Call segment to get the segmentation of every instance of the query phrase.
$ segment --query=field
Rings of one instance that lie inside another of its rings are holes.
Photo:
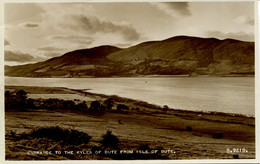
[[[92,113],[81,111],[57,109],[29,109],[22,111],[5,111],[6,140],[6,160],[43,160],[72,159],[173,159],[231,159],[235,158],[248,159],[255,159],[255,119],[252,117],[247,117],[240,115],[234,115],[219,113],[208,113],[177,110],[171,109],[164,111],[159,107],[144,102],[113,96],[115,104],[112,110]],[[73,129],[87,134],[92,137],[88,143],[77,145],[70,144],[63,145],[59,142],[46,138],[18,138],[23,134],[31,134],[30,131],[43,127],[55,127],[58,126],[64,129]],[[28,97],[42,94],[43,97],[51,94],[60,98],[64,95],[68,98],[70,93],[73,100],[76,96],[85,97],[89,107],[92,99],[102,102],[110,96],[91,93],[81,90],[73,90],[65,88],[23,87],[6,86],[6,90],[13,91],[21,89],[29,93]],[[105,148],[101,143],[102,137],[109,129],[119,140],[117,148]],[[127,110],[115,110],[117,104],[124,104],[130,108]],[[120,150],[143,150],[134,155],[121,152]],[[107,151],[106,153],[94,154],[95,150]],[[150,154],[156,150],[159,151],[154,155]],[[48,151],[52,154],[44,154],[44,151]],[[53,153],[61,150],[61,154]],[[117,149],[117,154],[114,153]],[[89,153],[91,150],[93,154]],[[139,110],[134,109],[139,108]]]

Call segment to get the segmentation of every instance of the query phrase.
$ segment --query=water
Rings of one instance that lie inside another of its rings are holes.
[[[5,77],[5,85],[26,86],[60,87],[65,87],[75,89],[90,89],[89,92],[100,93],[110,95],[118,95],[124,97],[136,99],[163,106],[163,105],[167,105],[172,108],[179,109],[201,111],[215,111],[229,113],[235,113],[253,116],[255,112],[254,91],[254,77],[140,77],[118,78],[33,78],[11,77]]]

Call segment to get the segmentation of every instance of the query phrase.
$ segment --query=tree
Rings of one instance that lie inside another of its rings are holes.
[[[16,107],[14,108],[21,108],[19,109],[24,110],[25,109],[27,105],[26,104],[27,94],[28,93],[23,90],[20,90],[16,92]]]
[[[78,110],[84,110],[88,109],[88,107],[85,100],[84,102],[83,100],[83,102],[76,105],[75,108]]]
[[[100,105],[99,101],[92,101],[90,105],[90,108],[88,108],[92,111],[98,111],[100,109]]]
[[[5,109],[10,109],[14,107],[14,103],[15,101],[14,102],[15,96],[13,95],[12,94],[10,91],[5,91]]]
[[[17,98],[24,99],[24,101],[27,97],[27,92],[24,91],[24,90],[20,90],[16,92],[16,94]]]
[[[101,144],[106,148],[117,148],[119,140],[117,136],[116,138],[116,136],[112,134],[112,131],[108,130],[105,135],[102,136]]]
[[[67,109],[71,109],[69,110],[74,109],[75,105],[74,101],[70,100],[66,100],[68,101],[64,101],[63,104],[64,108]]]
[[[123,110],[128,110],[129,108],[129,107],[123,104],[119,104],[118,103],[117,108],[118,111]]]
[[[104,106],[109,110],[111,110],[114,105],[114,103],[113,98],[108,98],[108,99],[104,101]]]
[[[163,106],[163,111],[166,112],[169,110],[169,107],[166,105]]]
[[[11,93],[10,91],[5,91],[5,98],[10,98],[12,94]]]
[[[30,98],[27,100],[27,108],[31,108],[31,109],[35,108],[34,101],[35,103],[35,100]]]
[[[44,107],[48,109],[52,109],[56,107],[55,106],[54,99],[51,98],[44,101]]]

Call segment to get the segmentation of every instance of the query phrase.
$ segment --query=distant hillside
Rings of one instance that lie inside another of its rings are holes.
[[[188,74],[193,73],[197,74],[198,72],[202,74],[218,74],[241,73],[247,73],[252,74],[254,71],[254,42],[244,42],[230,39],[220,40],[213,38],[204,38],[181,36],[176,37],[170,38],[162,41],[148,42],[144,43],[119,51],[113,53],[108,56],[108,58],[114,61],[126,62],[127,63],[132,63],[140,67],[136,68],[138,73],[145,74]]]
[[[36,77],[44,77],[61,76],[68,77],[75,76],[79,72],[85,72],[83,71],[100,67],[109,67],[115,63],[106,57],[109,54],[121,50],[121,49],[116,47],[110,46],[100,46],[95,48],[77,50],[70,52],[66,53],[59,57],[55,57],[45,61],[33,64],[28,64],[19,66],[15,66],[11,67],[9,66],[5,67],[5,75],[10,76],[15,76]]]
[[[5,72],[7,76],[31,76],[35,77],[54,76],[75,77],[94,76],[125,76],[148,75],[177,75],[186,74],[191,76],[202,75],[254,75],[254,42],[246,42],[230,39],[221,40],[213,38],[203,38],[183,36],[177,36],[165,40],[146,42],[124,49],[120,49],[116,47],[108,46],[102,46],[89,49],[79,50],[69,52],[60,57],[53,58],[43,62],[21,66],[7,67]]]

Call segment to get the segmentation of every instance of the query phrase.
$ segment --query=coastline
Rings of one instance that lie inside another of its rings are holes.
[[[134,77],[132,78],[139,77],[145,77],[149,78],[158,77],[185,77],[185,78],[189,77],[193,78],[200,77],[213,77],[211,78],[218,77],[251,77],[255,78],[255,73],[251,74],[236,73],[233,73],[229,74],[202,74],[192,75],[188,74],[172,75],[160,75],[156,74],[146,75],[126,75],[108,76],[72,76],[67,75],[65,76],[54,76],[56,75],[48,76],[42,76],[38,77],[30,76],[9,76],[5,75],[5,77],[13,77],[30,78],[129,78]]]
[[[90,113],[83,111],[59,109],[36,109],[21,111],[5,111],[6,134],[13,132],[16,134],[20,134],[36,128],[57,125],[59,125],[64,128],[75,128],[91,135],[93,139],[89,145],[97,145],[100,137],[105,131],[110,129],[120,139],[121,149],[137,149],[137,144],[149,144],[151,148],[162,147],[166,149],[178,151],[178,155],[174,154],[168,154],[166,158],[173,159],[232,159],[234,155],[238,154],[240,158],[249,159],[255,158],[255,118],[241,115],[235,115],[223,113],[209,113],[194,111],[186,111],[178,109],[170,109],[163,112],[162,107],[145,102],[116,96],[110,96],[101,94],[91,93],[86,90],[78,90],[59,87],[5,86],[7,90],[13,91],[21,89],[31,94],[51,94],[55,95],[62,94],[77,94],[103,103],[108,98],[112,98],[115,104],[112,110],[95,113]],[[6,135],[7,146],[7,152],[8,158],[12,160],[16,154],[21,160],[26,156],[20,156],[11,151],[23,141],[14,141]],[[226,149],[232,149],[234,148],[245,148],[249,153],[228,153]],[[130,108],[126,110],[117,111],[115,107],[120,104],[126,105]],[[26,147],[24,148],[16,148],[18,153],[31,148]],[[89,107],[92,101],[86,101]],[[91,157],[91,159],[97,159],[101,157]],[[48,160],[48,155],[43,158]],[[66,159],[71,157],[64,156]],[[37,155],[33,156],[38,159]],[[140,110],[135,110],[137,108]]]
[[[162,110],[163,107],[159,105],[149,103],[149,102],[144,101],[136,99],[128,98],[116,95],[109,95],[98,93],[89,92],[90,89],[72,89],[64,87],[48,87],[28,86],[17,86],[7,85],[6,84],[5,89],[17,88],[15,89],[24,89],[24,90],[29,92],[30,93],[37,93],[41,92],[46,94],[55,92],[58,93],[70,93],[79,94],[83,96],[93,98],[93,99],[104,100],[108,98],[112,98],[115,100],[113,101],[133,103],[138,106],[146,107],[151,108],[157,110]],[[242,117],[255,118],[255,116],[235,113],[230,113],[214,111],[210,111],[190,110],[170,108],[169,108],[170,111],[176,111],[185,113],[188,112],[196,114],[210,114],[226,116]]]

